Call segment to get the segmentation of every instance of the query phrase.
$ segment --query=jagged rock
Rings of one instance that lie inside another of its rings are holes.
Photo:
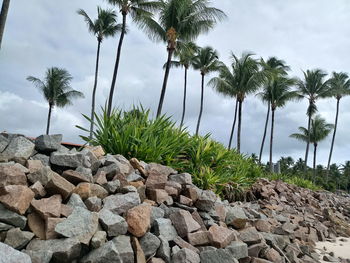
[[[96,196],[97,197],[102,199],[107,197],[108,196],[108,192],[101,186],[97,184],[87,183],[79,183],[75,188],[73,192],[77,194],[84,200],[90,197]]]
[[[149,232],[147,232],[140,240],[140,244],[143,251],[147,259],[155,255],[157,250],[159,247],[161,243],[161,242],[156,236]]]
[[[58,236],[56,232],[55,233],[55,228],[58,223],[60,223],[66,219],[63,218],[46,218],[45,223],[45,238],[46,240],[50,239],[54,239],[59,237]]]
[[[108,236],[113,237],[126,234],[128,229],[128,225],[124,218],[116,214],[105,208],[103,208],[99,213],[99,220],[105,231],[107,232]]]
[[[67,217],[73,212],[73,208],[65,204],[61,204],[61,208],[60,210],[61,216]]]
[[[50,162],[55,165],[63,167],[76,168],[80,166],[84,166],[88,168],[90,167],[86,166],[85,165],[85,154],[80,152],[61,152],[57,151],[50,154]]]
[[[217,199],[217,197],[215,193],[209,190],[202,190],[198,196],[196,203],[195,201],[195,206],[199,209],[203,211],[209,212],[215,208],[215,203]]]
[[[0,187],[2,186],[15,185],[23,185],[27,186],[27,179],[25,173],[20,169],[14,165],[9,165],[7,166],[0,166]]]
[[[220,263],[238,263],[237,259],[233,258],[232,256],[227,250],[223,249],[218,249],[216,250],[210,250],[204,251],[200,253],[200,257],[201,263],[213,263],[211,262]]]
[[[248,244],[252,244],[259,243],[261,240],[261,236],[258,232],[255,227],[250,227],[239,231],[239,238],[244,242]]]
[[[0,134],[0,153],[5,150],[10,141],[9,139],[4,136]]]
[[[126,177],[126,178],[128,182],[136,182],[145,180],[143,178],[143,177],[136,173],[132,173],[130,174]]]
[[[107,175],[105,171],[100,171],[95,175],[93,177],[93,182],[96,184],[98,184],[102,186],[108,182],[107,179]]]
[[[30,182],[34,184],[35,183],[39,181],[43,186],[46,186],[47,184],[51,179],[53,175],[58,175],[54,172],[53,172],[49,166],[42,166],[41,168],[30,173],[27,177]]]
[[[242,208],[238,207],[228,207],[227,209],[227,213],[226,217],[225,222],[227,225],[230,225],[237,229],[243,229],[245,226],[248,219]]]
[[[183,248],[173,255],[172,260],[173,263],[181,263],[185,262],[192,263],[201,263],[199,255],[191,250],[187,249],[188,248]]]
[[[17,136],[12,139],[7,146],[5,150],[1,153],[0,154],[0,159],[11,160],[15,159],[19,160],[19,159],[23,160],[27,160],[33,154],[35,146],[35,144],[33,143],[28,139],[22,136]]]
[[[188,235],[187,235],[189,243],[194,246],[202,246],[209,245],[211,241],[210,240],[210,232],[208,231],[199,231],[192,233],[188,233]]]
[[[43,165],[42,161],[38,160],[27,160],[26,165],[27,169],[28,167],[29,173],[33,173],[38,171],[44,167],[44,163]]]
[[[194,232],[201,228],[199,224],[194,220],[189,212],[184,210],[180,210],[170,215],[170,220],[171,218],[172,223],[175,227],[176,230],[180,237],[185,237],[189,233]]]
[[[31,259],[30,258],[27,254],[21,252],[13,248],[12,247],[0,242],[0,262],[3,263],[32,263]]]
[[[169,180],[172,181],[176,182],[184,186],[185,185],[192,185],[192,176],[190,174],[186,173],[181,173],[183,174],[174,174],[169,176]]]
[[[50,263],[50,262],[52,258],[53,252],[51,251],[37,251],[27,250],[23,250],[24,253],[28,255],[31,259],[31,262],[34,263]]]
[[[131,241],[129,236],[123,235],[119,235],[121,236],[116,237],[112,240],[115,244],[118,250],[118,251],[123,263],[134,263],[134,253],[133,249],[131,245]]]
[[[60,211],[62,199],[61,195],[54,195],[49,198],[45,198],[38,200],[33,199],[31,202],[31,205],[42,218],[45,219],[49,217],[60,217]]]
[[[151,206],[151,211],[150,222],[152,226],[154,222],[154,221],[159,218],[163,218],[165,214],[163,210],[159,207],[157,207]]]
[[[46,194],[45,188],[43,186],[38,180],[37,182],[33,184],[30,188],[34,193],[35,194],[35,198],[44,197]]]
[[[237,259],[240,259],[248,257],[248,247],[246,243],[239,241],[233,241],[233,243],[232,241],[228,247],[227,245],[227,249],[232,256],[233,257]]]
[[[86,176],[85,175],[73,170],[67,170],[62,173],[62,177],[66,179],[68,181],[75,185],[76,185],[82,182],[88,182],[88,183],[92,181],[92,178],[89,178]]]
[[[259,258],[252,258],[252,261],[250,262],[255,263],[274,263],[272,262],[271,261]],[[307,263],[306,260],[305,263]]]
[[[178,236],[177,232],[175,228],[172,224],[171,220],[167,218],[159,218],[154,220],[154,231],[157,236],[161,236],[168,241],[172,241],[173,240]]]
[[[83,263],[103,263],[108,262],[123,263],[122,259],[121,258],[116,246],[113,241],[109,241],[97,249],[93,250],[83,258],[82,258],[80,262]]]
[[[254,244],[249,246],[248,249],[248,255],[251,257],[259,257],[260,254],[262,250],[266,249],[267,247],[268,246],[264,243],[257,243],[259,244]]]
[[[102,146],[86,146],[86,148],[94,154],[98,159],[104,156],[105,154],[105,152]]]
[[[170,252],[171,253],[169,244],[168,240],[167,240],[162,236],[158,236],[158,237],[161,242],[159,247],[156,253],[156,256],[161,258],[166,262],[170,262],[171,256]]]
[[[107,237],[107,233],[104,231],[97,231],[92,238],[90,244],[93,249],[96,249],[100,247],[104,244],[106,243]]]
[[[258,220],[254,222],[254,225],[257,230],[261,232],[270,232],[271,230],[271,224],[266,220],[261,220],[263,219],[259,220]]]
[[[0,221],[0,232],[6,231],[10,229],[14,228],[14,226],[8,224],[2,223]]]
[[[41,239],[46,239],[45,226],[45,222],[36,212],[32,213],[27,216],[28,222],[28,226],[29,228],[35,235],[36,236]]]
[[[62,134],[56,134],[54,135],[42,135],[36,138],[35,143],[35,149],[41,152],[50,152],[58,150],[60,148],[62,140]]]
[[[128,224],[128,231],[132,234],[137,237],[143,237],[150,227],[151,207],[149,204],[142,204],[128,210],[126,220]]]
[[[44,154],[36,153],[38,154],[33,155],[35,156],[30,157],[31,160],[37,160],[41,161],[44,166],[49,166],[50,164],[50,157]]]
[[[230,243],[236,239],[236,235],[235,232],[227,228],[215,225],[214,225],[209,228],[210,238],[212,245],[218,248],[224,248],[230,244]]]
[[[146,187],[151,190],[160,189],[164,189],[168,179],[168,175],[163,173],[159,173],[153,172],[147,177],[146,183]]]
[[[274,249],[272,248],[267,249],[264,253],[264,256],[266,259],[276,263],[283,263],[284,261],[280,254]]]
[[[190,244],[181,238],[181,237],[178,236],[173,240],[176,245],[181,248],[186,248],[191,250],[196,253],[200,253],[199,252],[198,248],[195,247]]]
[[[70,197],[68,203],[67,201],[67,205],[74,209],[76,207],[80,207],[86,209],[87,209],[86,205],[85,204],[81,198],[78,194],[72,193]]]
[[[28,231],[21,231],[20,228],[14,228],[7,231],[7,234],[4,243],[16,249],[20,250],[26,246],[34,236],[34,234]]]
[[[59,175],[55,173],[51,173],[51,178],[45,187],[46,191],[50,194],[60,194],[64,200],[68,198],[72,192],[74,190],[75,186]]]
[[[10,210],[13,211],[22,215],[26,212],[30,205],[30,203],[34,197],[35,193],[26,186],[18,185],[8,185],[3,188],[6,194],[0,195],[0,203],[1,203]]]
[[[114,181],[110,181],[104,184],[103,187],[107,190],[109,194],[113,194],[117,192],[120,189],[121,185],[120,181],[118,180],[112,180]]]
[[[104,209],[105,208],[113,212],[118,214],[122,214],[126,213],[129,209],[140,204],[140,198],[138,194],[138,193],[133,192],[122,195],[118,194],[109,196],[107,197],[103,200],[104,205]]]
[[[102,200],[99,198],[95,196],[91,197],[90,197],[84,201],[85,204],[89,211],[90,210],[92,212],[99,212],[101,210],[102,206]]]
[[[132,246],[135,254],[135,262],[140,263],[146,263],[146,258],[139,242],[137,238],[135,237],[131,237]]]

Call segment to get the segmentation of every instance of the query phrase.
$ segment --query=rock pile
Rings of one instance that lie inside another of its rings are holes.
[[[145,263],[179,262],[196,263],[218,263],[319,262],[319,256],[312,250],[315,242],[339,236],[349,236],[349,200],[325,193],[316,193],[279,182],[259,181],[251,188],[259,200],[247,203],[230,203],[221,200],[212,191],[200,189],[193,185],[191,175],[186,173],[179,173],[172,168],[153,163],[147,164],[136,159],[128,160],[120,155],[106,155],[101,147],[87,147],[80,151],[67,149],[61,145],[62,135],[41,136],[32,141],[20,135],[2,134],[0,138],[0,262],[33,263],[67,262],[97,263],[101,262]]]

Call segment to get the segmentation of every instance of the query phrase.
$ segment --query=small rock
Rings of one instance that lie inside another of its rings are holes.
[[[62,173],[62,177],[66,179],[68,181],[75,185],[76,185],[82,182],[90,182],[90,179],[84,175],[76,171],[72,170],[67,170]]]
[[[173,263],[184,263],[182,262],[191,263],[200,263],[201,261],[199,255],[191,250],[186,248],[183,248],[173,255],[172,260]]]
[[[62,196],[63,200],[65,200],[69,197],[73,190],[74,190],[75,186],[59,175],[55,173],[53,173],[52,172],[50,181],[47,183],[45,187],[46,191],[50,194],[59,194]]]
[[[140,263],[146,263],[146,258],[139,242],[137,238],[135,237],[131,237],[132,245],[135,255],[135,262]]]
[[[225,222],[227,225],[230,225],[237,229],[243,229],[245,226],[248,219],[242,208],[238,207],[228,207],[227,213],[226,217]]]
[[[55,151],[57,152],[52,152],[50,156],[50,162],[55,165],[63,167],[76,168],[80,166],[84,166],[85,157],[83,153],[75,152],[63,152]]]
[[[234,241],[230,243],[230,244],[227,248],[228,251],[232,256],[233,257],[237,259],[240,259],[248,257],[248,247],[246,243],[239,241]]]
[[[155,255],[156,252],[159,247],[161,242],[156,236],[149,232],[147,232],[140,240],[140,244],[143,251],[147,259]]]
[[[181,248],[186,248],[192,250],[194,252],[199,254],[199,250],[195,247],[190,244],[181,238],[181,237],[178,236],[173,240],[176,245]]]
[[[15,185],[22,185],[27,186],[27,179],[25,173],[20,169],[14,165],[9,165],[7,166],[0,166],[0,187],[2,186]]]
[[[195,201],[195,206],[199,209],[203,211],[209,212],[215,208],[215,203],[217,199],[217,197],[215,193],[209,190],[203,190],[205,191],[201,191],[201,192],[198,196],[198,198],[196,202]]]
[[[174,181],[184,186],[185,185],[192,185],[192,176],[190,174],[186,173],[181,173],[183,174],[174,174],[169,176],[169,180],[172,181]]]
[[[258,232],[255,227],[251,227],[244,229],[240,231],[239,232],[239,238],[244,242],[248,244],[253,244],[258,243],[261,241],[261,237],[259,233]]]
[[[31,259],[28,255],[17,250],[13,248],[12,247],[0,242],[0,256],[1,262],[6,263],[32,263]]]
[[[158,236],[158,237],[161,242],[159,247],[156,253],[156,256],[161,258],[166,262],[170,262],[171,257],[170,250],[169,242],[162,236]]]
[[[108,236],[113,237],[126,234],[128,229],[128,225],[125,219],[122,217],[116,214],[105,208],[99,212],[99,220],[105,231],[107,232]]]
[[[50,262],[52,258],[53,252],[51,251],[37,251],[27,250],[23,250],[23,252],[29,256],[31,258],[31,262],[34,263],[50,263]]]
[[[90,197],[84,201],[85,204],[89,211],[90,210],[92,212],[99,212],[101,210],[102,206],[102,200],[99,198],[95,196],[91,197]]]
[[[212,245],[218,248],[224,248],[230,244],[230,243],[236,239],[236,235],[235,232],[227,228],[215,225],[214,225],[209,228],[210,236],[211,241]]]
[[[35,194],[35,198],[44,197],[46,194],[46,192],[42,184],[38,181],[37,182],[33,184],[30,188],[34,193]]]
[[[17,136],[10,141],[5,150],[1,153],[0,154],[0,158],[10,160],[16,159],[20,159],[27,160],[33,154],[35,146],[35,144],[30,141],[30,140],[22,136]]]
[[[85,204],[82,200],[81,197],[77,194],[73,193],[70,197],[68,203],[67,201],[67,205],[71,207],[73,210],[76,207],[80,207],[86,209],[87,209],[86,205]]]
[[[104,184],[103,187],[107,190],[109,194],[115,194],[119,189],[121,186],[121,184],[119,180],[112,180],[114,181],[110,181]]]
[[[170,215],[170,218],[176,230],[180,237],[186,237],[188,233],[194,232],[201,228],[199,224],[194,220],[189,212],[184,210],[180,210]]]
[[[46,239],[45,227],[45,223],[43,219],[38,214],[34,212],[35,213],[28,214],[27,218],[28,220],[28,226],[31,231],[39,238],[44,240],[45,239]]]
[[[104,244],[106,243],[107,237],[107,233],[104,231],[97,231],[92,238],[90,244],[93,249],[96,249],[100,247]]]
[[[0,222],[6,223],[12,225],[16,227],[20,227],[22,229],[26,226],[27,220],[25,216],[22,216],[17,213],[11,211],[7,209],[0,203]]]
[[[120,235],[112,240],[115,244],[117,248],[123,263],[134,263],[134,253],[133,249],[131,245],[131,241],[129,236],[124,235]]]
[[[45,165],[41,162],[43,161],[37,160],[27,160],[26,167],[29,169],[29,173],[34,173],[40,171],[44,166]]]
[[[113,241],[109,241],[97,249],[92,250],[92,251],[80,260],[81,263],[99,263],[112,262],[121,263],[123,262],[118,251],[116,246]]]
[[[165,240],[170,241],[174,240],[178,235],[175,228],[172,224],[171,220],[167,218],[159,218],[154,220],[154,233],[158,236],[162,236]]]
[[[198,232],[190,233],[188,235],[188,240],[191,245],[196,246],[202,246],[209,245],[210,243],[210,232],[208,231],[196,231]]]
[[[50,239],[54,239],[59,237],[58,236],[56,232],[55,233],[55,228],[57,224],[62,222],[66,219],[62,218],[47,218],[45,221],[45,238],[46,240]]]
[[[95,196],[102,199],[107,197],[108,196],[108,192],[101,186],[97,184],[87,183],[79,183],[73,192],[77,194],[84,200],[88,199],[87,198]]]
[[[213,263],[211,262],[220,263],[238,263],[237,259],[233,258],[232,256],[227,250],[223,249],[219,249],[215,250],[209,250],[201,252],[200,257],[201,263]]]
[[[49,166],[50,164],[50,157],[46,155],[38,153],[33,156],[29,158],[32,160],[37,160],[41,161],[44,166]]]
[[[26,246],[34,236],[34,234],[30,232],[26,231],[21,231],[20,228],[13,228],[8,231],[4,243],[16,249],[20,250]]]
[[[43,166],[43,167],[39,169],[34,171],[27,176],[28,180],[33,184],[39,181],[43,186],[46,186],[49,181],[51,180],[52,176],[52,175],[57,174],[51,170],[50,166]]]

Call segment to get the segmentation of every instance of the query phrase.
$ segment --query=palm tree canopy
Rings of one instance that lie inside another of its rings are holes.
[[[265,72],[272,77],[274,76],[272,75],[287,75],[290,68],[286,63],[284,60],[281,60],[276,57],[271,57],[266,61],[262,58],[261,57],[260,64]]]
[[[83,17],[87,25],[90,32],[96,36],[99,41],[101,41],[106,37],[114,36],[117,32],[121,32],[122,28],[121,24],[117,24],[117,17],[116,12],[110,9],[102,9],[98,7],[97,6],[98,16],[94,21],[88,15],[83,9],[80,9],[76,12]]]
[[[207,46],[209,47],[204,47],[199,49],[196,55],[193,59],[192,64],[193,68],[200,71],[202,75],[205,75],[211,72],[219,70],[222,65],[222,64],[218,59],[218,52],[211,47]]]
[[[139,0],[107,0],[110,4],[114,5],[119,8],[120,12],[124,15],[130,14],[134,21],[138,23],[142,21],[145,17],[151,17],[153,16],[152,12],[157,11],[160,5],[160,1]]]
[[[190,41],[191,42],[181,42],[181,44],[177,46],[175,52],[175,56],[178,60],[175,61],[171,61],[171,66],[174,67],[184,67],[188,69],[192,64],[194,58],[196,54],[199,50],[199,48],[195,43]],[[165,63],[164,68],[166,65]]]
[[[318,98],[325,98],[331,95],[330,93],[330,89],[328,83],[325,79],[327,75],[327,73],[320,69],[316,69],[314,70],[308,70],[305,72],[303,72],[304,78],[303,80],[299,80],[298,83],[298,93],[302,96],[308,99],[312,102],[314,103]]]
[[[340,99],[344,96],[350,95],[350,80],[348,74],[343,72],[337,73],[338,72],[333,72],[331,77],[328,82],[330,89],[330,90],[332,94],[336,99]]]
[[[333,124],[326,123],[326,120],[320,117],[322,116],[318,115],[312,120],[311,124],[310,135],[310,142],[316,144],[316,145],[321,141],[325,139],[331,132],[334,128]],[[301,141],[308,142],[309,135],[308,133],[308,129],[303,127],[299,127],[298,130],[299,128],[300,133],[295,133],[289,136],[292,138],[294,138]]]
[[[72,99],[77,98],[83,98],[84,94],[71,88],[70,84],[72,77],[67,70],[55,67],[47,69],[46,75],[44,80],[41,80],[35,77],[31,76],[27,77],[27,80],[32,82],[43,94],[45,99],[48,101],[50,105],[59,107],[63,107],[67,105],[72,105]]]

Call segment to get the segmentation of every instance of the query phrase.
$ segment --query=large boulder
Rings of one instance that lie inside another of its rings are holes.
[[[36,138],[35,143],[35,149],[41,152],[51,152],[56,151],[60,148],[62,140],[62,134],[56,134],[54,135],[42,135]]]
[[[19,251],[15,249],[10,246],[0,242],[0,263],[32,263],[31,258],[26,254]]]

